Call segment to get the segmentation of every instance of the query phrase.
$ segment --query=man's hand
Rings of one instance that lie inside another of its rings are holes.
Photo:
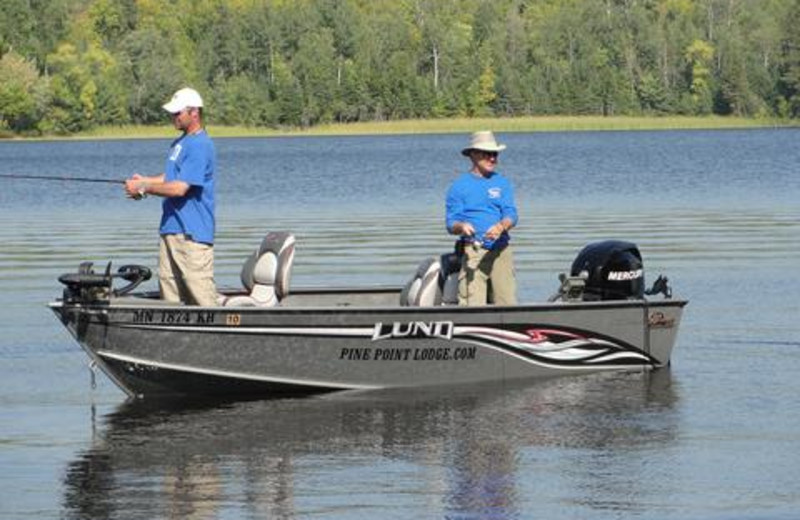
[[[137,173],[134,173],[131,178],[125,181],[125,191],[127,197],[136,200],[143,198],[146,194],[145,190],[146,188],[146,184],[141,175]]]
[[[501,236],[503,232],[507,231],[508,227],[506,225],[505,220],[501,220],[487,230],[485,234],[485,238],[491,240],[495,240]]]
[[[473,226],[468,222],[456,222],[453,226],[453,234],[464,236],[471,237],[475,235],[475,230]]]

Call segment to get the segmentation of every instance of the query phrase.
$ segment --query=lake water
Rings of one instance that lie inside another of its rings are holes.
[[[197,406],[131,403],[101,373],[93,380],[85,355],[44,305],[60,294],[57,275],[74,270],[81,261],[156,264],[158,200],[128,201],[116,185],[0,179],[0,518],[304,518],[791,519],[800,511],[800,187],[800,130],[508,134],[499,169],[514,181],[522,221],[513,234],[521,300],[542,300],[556,291],[558,273],[568,270],[575,255],[585,244],[610,237],[635,242],[643,253],[647,280],[667,274],[676,296],[689,299],[671,368],[654,373],[611,374],[566,378],[514,387],[485,386],[447,391],[389,392]],[[218,285],[237,285],[241,263],[268,230],[292,230],[298,238],[292,285],[403,284],[423,258],[452,247],[443,225],[443,197],[449,183],[466,165],[459,153],[467,135],[430,136],[218,139],[218,239],[216,247]],[[83,142],[0,142],[0,174],[70,175],[112,179],[161,171],[168,140]]]

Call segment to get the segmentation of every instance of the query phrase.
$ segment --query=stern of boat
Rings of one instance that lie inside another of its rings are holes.
[[[677,341],[683,309],[688,302],[684,300],[665,300],[657,303],[649,302],[645,306],[645,340],[643,348],[655,361],[654,367],[658,368],[670,365],[672,352]]]

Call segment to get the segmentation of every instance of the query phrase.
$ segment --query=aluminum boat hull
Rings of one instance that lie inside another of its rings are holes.
[[[607,370],[649,370],[669,365],[685,301],[677,299],[547,303],[511,306],[457,307],[399,307],[400,288],[380,289],[311,289],[295,291],[276,308],[169,306],[146,294],[89,303],[58,300],[49,305],[94,362],[125,392],[136,397],[164,395],[229,396],[269,396],[339,391],[516,381]]]

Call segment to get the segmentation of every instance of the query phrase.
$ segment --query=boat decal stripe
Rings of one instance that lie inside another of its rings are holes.
[[[350,389],[379,389],[381,386],[373,385],[347,384],[305,379],[297,379],[282,377],[264,376],[248,373],[233,371],[209,369],[150,360],[99,350],[96,355],[123,362],[176,371],[183,372],[254,381],[297,385],[302,386],[311,386],[323,388]]]
[[[561,348],[552,344],[544,344],[540,341],[533,343],[529,341],[511,341],[496,335],[461,333],[457,330],[452,339],[462,340],[511,354],[534,363],[551,367],[602,366],[610,366],[653,365],[657,361],[645,353],[634,347],[620,345],[604,339],[584,338],[580,341],[569,339],[568,346]],[[567,336],[574,336],[570,332]]]
[[[452,330],[452,340],[466,342],[505,353],[536,364],[551,367],[574,368],[583,365],[588,367],[607,366],[655,365],[658,361],[636,347],[601,337],[591,336],[573,330],[549,328],[529,328],[523,333],[511,330],[480,326],[455,326]],[[372,338],[376,327],[230,327],[130,324],[118,324],[124,328],[181,332],[212,333],[311,337]]]
[[[632,366],[652,366],[652,363],[634,362],[592,364],[584,361],[574,362],[567,362],[555,360],[543,359],[532,357],[528,353],[514,350],[504,346],[493,345],[482,341],[463,339],[464,342],[480,346],[488,349],[495,350],[528,363],[547,368],[556,369],[583,370],[597,370],[601,368],[606,370],[630,368]]]
[[[267,335],[283,335],[317,337],[322,336],[351,337],[372,337],[375,327],[347,327],[343,328],[337,327],[324,328],[316,327],[249,327],[245,326],[237,327],[212,327],[204,326],[156,325],[124,324],[120,324],[120,328],[132,328],[150,330],[181,332],[197,332],[221,334],[244,334]]]

